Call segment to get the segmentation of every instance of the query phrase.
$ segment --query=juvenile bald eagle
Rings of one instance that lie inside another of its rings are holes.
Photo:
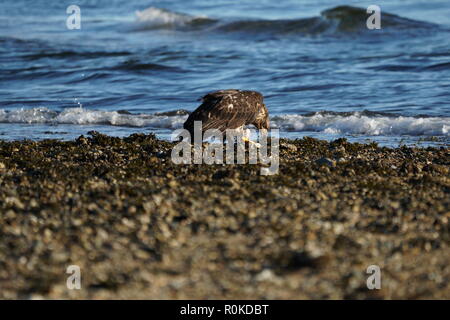
[[[190,114],[183,127],[190,132],[192,137],[194,136],[194,121],[202,121],[202,136],[205,131],[209,129],[217,129],[223,133],[227,129],[240,129],[247,125],[253,125],[259,129],[269,129],[269,116],[268,111],[263,101],[263,97],[261,93],[254,91],[244,91],[233,89],[223,90],[208,93],[199,100],[203,102],[195,111]]]

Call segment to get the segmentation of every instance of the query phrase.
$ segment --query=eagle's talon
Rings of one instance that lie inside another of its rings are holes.
[[[250,143],[256,146],[256,148],[261,148],[261,144],[253,141],[251,140],[247,137],[243,137],[242,139],[245,143],[249,143],[250,145]]]

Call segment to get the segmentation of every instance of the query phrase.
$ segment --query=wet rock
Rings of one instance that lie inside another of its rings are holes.
[[[287,150],[291,152],[297,152],[297,147],[293,144],[288,143],[284,143],[280,145],[280,148],[283,150]]]
[[[279,259],[278,266],[287,271],[292,271],[300,269],[305,268],[319,269],[324,267],[329,261],[329,257],[325,255],[313,256],[307,252],[302,251],[298,252],[292,251],[283,254]]]
[[[336,239],[333,246],[334,249],[360,249],[361,247],[361,245],[351,238],[344,235],[339,235]]]
[[[336,162],[329,158],[323,157],[317,160],[316,159],[316,163],[321,166],[325,166],[332,167],[336,166]]]
[[[276,277],[272,270],[268,269],[264,269],[264,270],[260,272],[260,273],[256,275],[255,279],[260,282],[267,281],[273,281]]]

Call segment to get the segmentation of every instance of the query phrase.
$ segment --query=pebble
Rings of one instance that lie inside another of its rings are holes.
[[[353,144],[341,139],[331,142],[306,137],[298,140],[280,139],[280,170],[276,175],[262,176],[259,165],[175,165],[169,160],[173,143],[157,139],[154,135],[137,134],[123,138],[111,137],[91,131],[88,136],[72,141],[0,141],[0,168],[9,170],[0,172],[0,233],[2,237],[0,254],[2,287],[0,298],[26,299],[32,296],[47,299],[234,299],[273,299],[374,298],[374,293],[366,289],[366,270],[369,265],[380,263],[388,289],[376,296],[388,299],[448,299],[448,289],[438,282],[450,277],[448,265],[448,224],[450,213],[448,207],[449,173],[448,148],[379,148],[373,145]],[[82,274],[82,290],[66,290],[66,267],[71,264],[80,265]]]

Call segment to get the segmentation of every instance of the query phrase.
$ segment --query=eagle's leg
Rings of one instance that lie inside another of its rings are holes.
[[[255,142],[250,139],[250,130],[246,129],[245,130],[243,126],[242,128],[243,134],[242,141],[243,139],[244,143],[250,143],[254,144],[257,148],[261,148],[261,145],[259,143]]]
[[[257,148],[261,148],[261,144],[257,142],[255,142],[247,138],[248,139],[243,141],[254,144],[256,147]]]

